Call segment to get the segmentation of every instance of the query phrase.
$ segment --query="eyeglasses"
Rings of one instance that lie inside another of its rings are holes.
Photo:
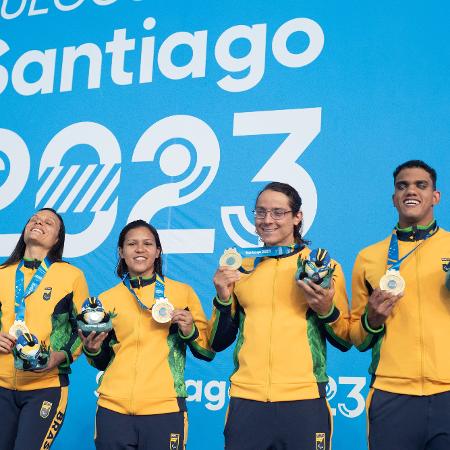
[[[253,212],[254,216],[258,219],[265,219],[266,215],[269,213],[271,217],[275,220],[280,220],[284,218],[285,214],[292,212],[291,210],[285,210],[280,208],[268,209],[267,210],[263,208],[256,208]]]

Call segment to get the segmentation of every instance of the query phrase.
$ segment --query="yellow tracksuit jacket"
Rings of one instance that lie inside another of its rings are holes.
[[[435,221],[429,228],[422,227],[397,230],[400,258],[422,242],[424,243],[400,265],[400,273],[406,282],[405,294],[399,301],[383,327],[378,330],[372,330],[367,323],[366,307],[370,294],[379,284],[380,278],[385,274],[387,267],[387,259],[390,237],[364,249],[358,254],[353,270],[352,299],[351,340],[360,351],[372,350],[372,363],[369,370],[373,377],[371,385],[375,388],[394,393],[414,395],[430,395],[450,390],[450,293],[445,287],[445,279],[450,263],[450,233],[440,228],[432,236],[423,242],[425,234],[436,227]]]
[[[325,387],[328,380],[326,372],[326,339],[344,352],[352,346],[349,342],[349,315],[344,276],[340,265],[332,261],[335,268],[333,278],[335,287],[334,306],[330,314],[326,317],[319,318],[308,306],[301,290],[296,284],[295,277],[298,257],[305,258],[311,251],[305,246],[299,253],[295,252],[286,256],[265,258],[260,262],[254,271],[248,274],[242,274],[241,279],[235,284],[232,297],[228,303],[222,303],[215,297],[212,318],[210,322],[210,337],[213,350],[220,351],[231,345],[238,335],[234,354],[235,370],[231,377],[231,396],[253,400],[270,402],[312,399],[325,396]],[[243,268],[250,271],[253,266],[253,259],[245,259]]]
[[[81,343],[77,333],[76,315],[85,299],[89,297],[88,287],[83,273],[77,268],[65,262],[55,262],[51,266],[34,293],[26,298],[25,322],[30,332],[54,351],[64,351],[66,355],[66,362],[58,367],[47,372],[39,373],[14,369],[14,360],[12,354],[0,354],[0,386],[5,388],[24,391],[44,388],[64,386],[68,385],[68,375],[73,358],[79,354],[81,349]],[[0,269],[0,330],[7,333],[15,319],[14,303],[15,299],[15,277],[18,263],[10,266]],[[31,263],[26,261],[22,269],[24,273],[24,283],[26,287],[36,271],[36,267],[30,267]]]
[[[165,296],[176,309],[189,309],[194,319],[195,329],[189,337],[183,337],[178,331],[178,325],[156,323],[150,312],[141,308],[134,297],[122,282],[99,296],[105,310],[113,312],[113,328],[97,356],[85,352],[91,364],[99,370],[104,370],[98,391],[99,395],[98,405],[122,414],[137,415],[159,414],[186,411],[185,398],[187,394],[184,379],[186,348],[188,346],[195,357],[209,361],[215,357],[208,344],[207,334],[207,322],[199,300],[192,288],[186,284],[165,277]],[[131,280],[131,284],[137,296],[149,308],[154,302],[154,277],[150,279],[140,278]]]

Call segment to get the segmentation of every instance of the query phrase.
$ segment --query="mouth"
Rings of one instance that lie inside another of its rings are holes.
[[[278,228],[270,227],[265,227],[261,226],[260,229],[263,233],[270,233],[274,232],[278,230]]]
[[[43,230],[42,230],[38,228],[33,228],[29,231],[32,232],[36,232],[40,234],[44,234]]]
[[[134,258],[133,257],[134,261],[139,262],[144,262],[148,259],[147,258],[142,256],[139,256]]]
[[[420,201],[416,199],[415,199],[407,198],[409,199],[405,199],[403,202],[404,205],[409,208],[411,207],[415,207],[419,205],[420,205]]]

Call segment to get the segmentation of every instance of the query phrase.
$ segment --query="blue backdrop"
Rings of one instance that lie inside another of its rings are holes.
[[[209,316],[214,292],[211,280],[224,247],[256,244],[251,212],[255,195],[270,180],[288,181],[299,189],[304,200],[305,232],[314,247],[323,246],[342,263],[349,282],[355,254],[365,246],[388,235],[397,218],[391,202],[393,168],[404,160],[421,157],[438,170],[438,185],[444,195],[436,212],[441,227],[450,228],[448,201],[450,160],[449,101],[450,7],[447,1],[412,2],[262,1],[235,2],[96,0],[0,0],[0,256],[9,254],[28,216],[37,207],[52,206],[62,213],[69,233],[65,256],[85,271],[92,295],[113,285],[117,235],[127,221],[137,218],[149,220],[162,232],[166,274],[194,286]],[[329,399],[335,415],[334,450],[366,449],[364,399],[368,389],[368,355],[353,350],[345,354],[329,350]],[[189,358],[187,371],[190,421],[189,448],[195,450],[223,449],[222,433],[232,357],[227,350],[208,365]],[[67,418],[54,449],[93,449],[96,373],[81,357],[74,365]]]

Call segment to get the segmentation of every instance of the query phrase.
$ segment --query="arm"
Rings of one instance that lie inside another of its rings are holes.
[[[89,293],[85,277],[81,271],[74,282],[73,287],[73,291],[71,292],[58,302],[52,315],[52,332],[50,338],[51,349],[54,351],[60,351],[64,353],[66,361],[59,365],[67,369],[73,361],[78,357],[81,352],[81,342],[78,336],[78,332],[76,318],[78,312],[84,300],[89,297]]]
[[[208,341],[207,324],[207,320],[199,300],[193,289],[189,286],[188,301],[188,311],[175,312],[173,319],[174,324],[178,322],[178,316],[182,318],[178,324],[179,328],[178,333],[180,338],[188,345],[192,353],[196,358],[211,361],[215,355],[210,346]],[[187,312],[191,319],[186,322],[190,325],[184,328],[181,322],[183,317]]]
[[[240,276],[239,271],[224,267],[219,267],[214,276],[213,280],[217,294],[213,301],[213,311],[209,326],[209,337],[211,348],[215,351],[222,351],[231,345],[236,338],[239,328],[239,316],[240,306],[233,292],[235,282],[239,280]]]
[[[110,363],[114,358],[115,355],[112,346],[118,342],[113,328],[109,333],[100,333],[96,336],[93,331],[88,337],[83,336],[80,330],[79,334],[80,338],[83,343],[83,352],[87,358],[89,364],[101,371],[106,370]]]
[[[359,351],[366,351],[376,345],[382,338],[385,332],[385,328],[384,324],[377,327],[373,327],[369,325],[367,312],[369,297],[373,294],[374,289],[366,279],[364,268],[364,262],[360,253],[355,262],[352,275],[352,306],[350,332],[350,338]]]
[[[349,313],[348,300],[346,292],[344,275],[341,266],[333,261],[334,269],[332,284],[330,288],[326,289],[312,282],[306,282],[302,280],[297,281],[298,286],[302,289],[305,298],[309,306],[316,314],[320,323],[323,327],[326,337],[330,344],[343,351],[348,351],[352,345],[350,341],[349,330]]]

